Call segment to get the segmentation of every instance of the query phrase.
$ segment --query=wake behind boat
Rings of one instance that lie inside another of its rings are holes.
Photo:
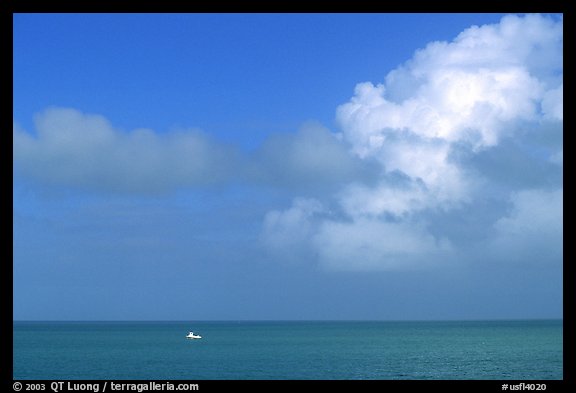
[[[194,334],[191,330],[186,337],[188,339],[200,339],[203,338],[199,335]]]

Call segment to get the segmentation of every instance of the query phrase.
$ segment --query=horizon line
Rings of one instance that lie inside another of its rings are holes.
[[[443,319],[192,319],[188,320],[174,319],[175,320],[161,319],[156,320],[148,319],[76,319],[64,320],[56,319],[52,320],[44,319],[13,319],[13,323],[18,322],[68,322],[72,323],[93,322],[129,323],[140,322],[152,322],[156,323],[161,322],[171,323],[180,322],[184,323],[195,322],[476,322],[505,321],[563,321],[563,317],[548,317],[546,318],[533,317],[529,318],[495,318]]]

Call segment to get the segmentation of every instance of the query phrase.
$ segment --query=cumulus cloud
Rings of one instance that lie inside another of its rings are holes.
[[[13,129],[13,148],[15,169],[23,175],[47,184],[62,185],[93,190],[102,190],[120,192],[155,192],[168,190],[178,186],[205,185],[220,181],[228,176],[236,156],[234,149],[214,142],[205,134],[197,130],[186,130],[160,134],[148,129],[139,129],[127,132],[116,129],[103,116],[86,114],[73,109],[51,108],[36,116],[35,123],[37,133],[33,136],[15,125]]]
[[[469,232],[488,234],[491,253],[504,261],[506,253],[518,251],[531,242],[543,251],[547,246],[557,251],[562,227],[554,224],[562,215],[562,116],[563,107],[562,54],[563,44],[562,21],[539,15],[515,16],[505,16],[498,24],[469,27],[450,42],[433,42],[416,52],[410,60],[388,73],[383,83],[362,82],[357,85],[353,97],[336,110],[342,138],[350,147],[350,153],[363,160],[375,160],[381,167],[379,179],[371,184],[352,182],[342,187],[334,196],[331,215],[320,218],[316,215],[301,215],[298,226],[308,228],[306,246],[314,249],[321,263],[332,268],[357,270],[392,269],[422,267],[461,257],[465,250],[459,250],[442,229],[442,221],[449,227],[456,211],[483,210],[488,200],[492,207],[491,219],[479,220],[484,229],[469,228]],[[501,209],[509,200],[514,207],[511,213]],[[292,212],[299,207],[294,205],[285,212]],[[485,239],[478,239],[478,244],[484,244]],[[559,254],[551,251],[556,261]]]

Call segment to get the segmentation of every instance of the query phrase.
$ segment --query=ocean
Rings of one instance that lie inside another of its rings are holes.
[[[409,322],[370,321],[303,322],[299,321],[185,322],[13,322],[13,379],[18,380],[30,379],[145,380],[452,380],[559,380],[563,378],[563,320],[534,320],[530,321],[465,321]],[[189,340],[184,337],[191,330],[202,336],[200,340]]]

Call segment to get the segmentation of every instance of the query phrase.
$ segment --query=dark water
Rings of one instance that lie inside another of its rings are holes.
[[[561,320],[551,321],[413,322],[95,322],[13,322],[14,379],[150,379],[154,380],[275,379],[490,379],[563,379],[563,329]],[[202,340],[188,340],[184,337],[190,329],[203,336]]]

